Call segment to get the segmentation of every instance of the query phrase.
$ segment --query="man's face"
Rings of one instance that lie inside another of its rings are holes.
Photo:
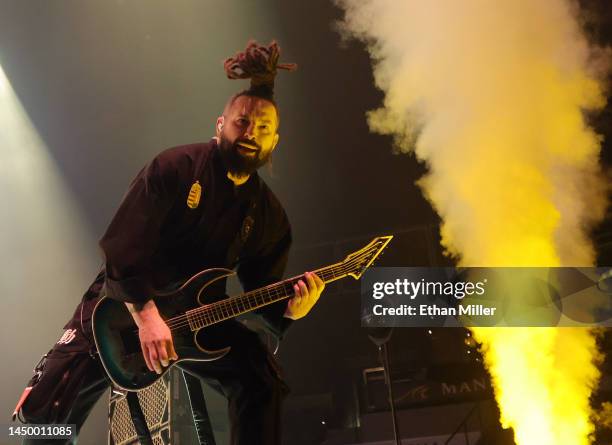
[[[264,99],[248,96],[238,96],[226,110],[223,116],[219,117],[217,121],[217,135],[219,139],[220,152],[227,168],[232,173],[240,175],[250,175],[267,162],[278,141],[278,119],[275,107],[272,103]]]

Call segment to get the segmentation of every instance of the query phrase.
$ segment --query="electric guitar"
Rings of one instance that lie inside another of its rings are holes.
[[[124,303],[104,296],[96,305],[92,317],[94,337],[101,361],[110,378],[117,387],[130,391],[138,391],[153,384],[174,365],[183,361],[212,361],[222,357],[232,349],[221,343],[222,339],[215,330],[222,322],[284,299],[291,298],[294,294],[293,285],[305,277],[301,275],[236,296],[215,301],[216,286],[225,278],[235,273],[231,270],[216,268],[199,272],[174,291],[153,297],[160,314],[170,328],[178,360],[174,361],[159,374],[148,370],[142,353],[136,324]],[[373,239],[368,245],[349,255],[342,261],[314,271],[326,284],[348,276],[358,280],[394,237],[384,236]]]

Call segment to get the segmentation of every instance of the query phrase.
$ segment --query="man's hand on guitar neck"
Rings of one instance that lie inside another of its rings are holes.
[[[306,272],[304,276],[306,283],[302,280],[299,280],[294,286],[295,295],[288,302],[284,317],[294,320],[301,318],[308,314],[308,313],[317,302],[326,284],[314,273],[310,272]]]
[[[143,355],[147,366],[150,371],[154,371],[161,375],[162,367],[168,366],[170,360],[177,360],[178,358],[174,348],[171,332],[165,321],[161,317],[153,300],[149,300],[143,305],[135,305],[128,303],[125,303],[139,329],[139,337]]]

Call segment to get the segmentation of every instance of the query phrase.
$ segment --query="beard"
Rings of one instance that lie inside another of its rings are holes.
[[[222,133],[219,138],[219,151],[223,162],[227,170],[231,173],[238,176],[250,175],[268,162],[272,151],[269,151],[263,156],[260,146],[254,156],[249,156],[243,155],[238,147],[240,140],[239,139],[234,142],[230,142]],[[254,142],[246,141],[251,145],[254,145]]]

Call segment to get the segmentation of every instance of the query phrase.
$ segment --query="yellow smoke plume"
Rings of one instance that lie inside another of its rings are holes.
[[[580,28],[571,4],[564,0],[429,0],[336,0],[346,13],[341,29],[365,42],[373,61],[376,85],[385,93],[383,108],[367,113],[371,130],[394,136],[396,148],[405,152],[412,151],[429,166],[429,173],[418,181],[423,191],[442,218],[441,235],[444,248],[464,266],[588,266],[594,263],[594,253],[587,229],[604,216],[606,188],[598,163],[601,138],[586,124],[583,113],[604,107],[605,100],[599,80],[605,71],[605,52],[590,47]],[[587,445],[592,428],[589,396],[599,377],[595,336],[587,329],[526,328],[474,328],[475,338],[482,343],[485,362],[491,374],[504,425],[514,427],[517,445]]]

